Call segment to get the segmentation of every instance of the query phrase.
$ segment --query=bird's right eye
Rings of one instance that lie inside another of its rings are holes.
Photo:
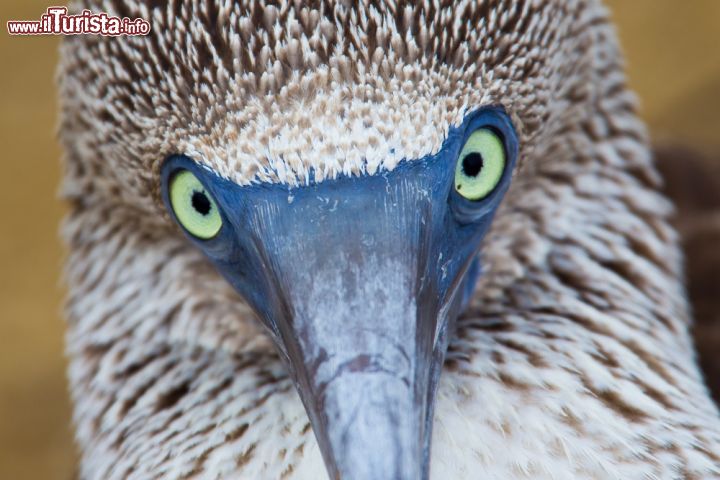
[[[192,235],[200,239],[207,240],[216,236],[222,227],[223,221],[214,199],[196,176],[188,170],[181,170],[173,175],[169,187],[169,199],[175,216],[180,224]]]
[[[506,156],[504,144],[500,136],[491,129],[481,128],[472,133],[466,142],[461,152],[456,166],[455,179],[455,190],[463,197],[472,201],[481,200],[489,195],[500,182],[506,163]]]

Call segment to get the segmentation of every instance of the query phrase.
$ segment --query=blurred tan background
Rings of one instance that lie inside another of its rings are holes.
[[[0,189],[0,340],[0,479],[70,479],[75,465],[70,425],[70,409],[66,393],[63,351],[62,291],[60,285],[62,249],[57,237],[58,225],[64,208],[56,199],[60,154],[54,134],[57,107],[54,89],[54,72],[58,39],[53,37],[10,37],[6,30],[6,20],[37,19],[52,2],[33,0],[3,0],[0,4],[0,54],[2,69],[0,76],[0,145],[2,149],[3,180]],[[630,81],[642,99],[643,111],[656,140],[680,141],[713,155],[720,151],[720,0],[609,0],[628,58]]]

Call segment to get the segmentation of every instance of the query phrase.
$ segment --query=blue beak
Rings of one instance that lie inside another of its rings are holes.
[[[470,124],[451,131],[444,148],[436,155],[399,165],[392,171],[370,176],[334,179],[295,188],[284,185],[256,185],[241,187],[212,173],[183,156],[171,157],[162,168],[165,180],[180,168],[193,171],[215,198],[223,214],[224,226],[217,237],[209,241],[195,240],[234,288],[247,299],[270,333],[293,378],[309,416],[331,478],[358,480],[384,479],[415,480],[428,478],[433,411],[437,384],[454,323],[473,287],[478,270],[476,256],[494,213],[509,184],[512,165],[507,168],[495,192],[482,202],[469,202],[458,195],[453,188],[454,164]],[[511,126],[502,112],[490,108],[473,117],[473,121],[492,122],[513,140],[509,158],[514,163],[517,146]]]

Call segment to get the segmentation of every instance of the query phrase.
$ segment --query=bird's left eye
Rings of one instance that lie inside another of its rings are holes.
[[[499,183],[505,168],[506,160],[506,153],[502,138],[492,130],[482,127],[471,134],[460,153],[455,170],[455,188],[458,194],[469,200],[478,201],[488,196]]]
[[[181,170],[172,177],[169,188],[169,199],[174,213],[178,221],[191,235],[204,240],[213,238],[221,229],[223,221],[214,199],[195,175],[188,170]]]

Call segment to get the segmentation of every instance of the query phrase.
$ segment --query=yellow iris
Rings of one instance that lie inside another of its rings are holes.
[[[502,140],[494,131],[487,129],[479,129],[472,133],[466,142],[460,154],[455,171],[455,190],[466,199],[476,201],[484,198],[491,193],[500,181],[505,168],[506,160],[505,148]]]
[[[182,170],[174,175],[170,183],[169,195],[172,208],[179,223],[192,235],[198,238],[206,240],[214,237],[220,231],[223,221],[214,199],[194,174],[187,170]]]

